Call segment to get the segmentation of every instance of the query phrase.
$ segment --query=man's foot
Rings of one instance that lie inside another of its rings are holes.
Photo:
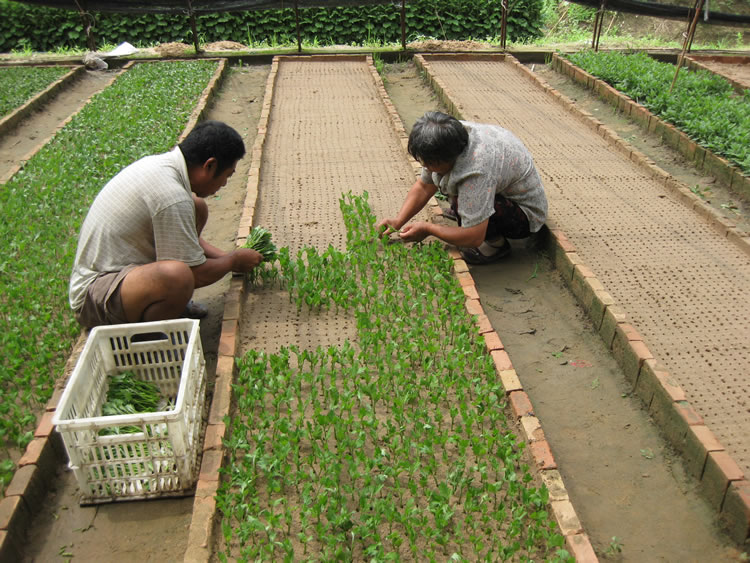
[[[460,251],[462,257],[467,264],[478,265],[482,265],[494,263],[509,255],[511,251],[511,245],[507,239],[503,238],[501,240],[497,240],[490,243],[485,242],[478,248],[462,248]]]
[[[181,317],[193,319],[201,319],[205,318],[208,314],[208,308],[201,304],[191,300],[187,305]]]

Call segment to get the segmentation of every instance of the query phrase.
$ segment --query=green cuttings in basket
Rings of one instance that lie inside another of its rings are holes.
[[[102,407],[102,416],[112,416],[154,412],[158,411],[162,400],[159,389],[155,384],[138,379],[133,372],[127,371],[117,375],[110,376],[110,381],[106,399]],[[124,426],[120,427],[110,427],[100,430],[99,434],[104,435],[140,432],[142,428],[135,426]]]
[[[257,282],[259,278],[265,281],[272,281],[277,277],[278,272],[274,264],[277,257],[277,246],[273,243],[271,232],[265,228],[257,226],[252,228],[243,247],[255,250],[261,254],[264,261],[247,274],[249,281],[253,284]]]

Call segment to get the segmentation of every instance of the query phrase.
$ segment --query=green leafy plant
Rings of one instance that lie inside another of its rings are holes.
[[[8,114],[58,79],[71,70],[70,67],[8,67],[0,68],[0,118]]]
[[[575,64],[626,94],[666,121],[675,125],[702,146],[728,159],[739,167],[746,174],[750,174],[750,146],[747,142],[747,132],[750,128],[750,89],[740,95],[736,93],[729,82],[722,77],[703,70],[693,71],[682,69],[674,88],[670,94],[670,86],[675,74],[675,66],[657,61],[643,53],[632,53],[583,51],[566,56]]]
[[[291,301],[318,314],[348,315],[356,320],[357,336],[338,345],[305,350],[293,344],[271,353],[251,349],[239,360],[234,392],[237,413],[225,420],[232,430],[226,443],[230,458],[216,499],[224,545],[217,557],[221,560],[373,560],[522,559],[572,561],[548,512],[548,491],[535,485],[523,457],[524,444],[518,441],[505,414],[505,394],[473,319],[466,311],[463,291],[452,273],[453,261],[440,244],[390,244],[378,230],[365,193],[360,196],[345,193],[340,202],[346,233],[346,250],[303,248],[294,256],[286,247],[279,250],[281,276]]]

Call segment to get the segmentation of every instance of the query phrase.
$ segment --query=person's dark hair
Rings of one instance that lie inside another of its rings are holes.
[[[453,163],[464,150],[468,143],[468,132],[460,121],[453,117],[442,112],[432,111],[426,113],[416,121],[409,136],[407,149],[410,155],[422,163],[436,164],[441,163]]]
[[[220,121],[208,120],[199,123],[194,127],[182,142],[178,145],[188,166],[201,166],[210,158],[217,158],[218,168],[215,175],[219,175],[245,155],[245,146],[240,134],[230,126]]]

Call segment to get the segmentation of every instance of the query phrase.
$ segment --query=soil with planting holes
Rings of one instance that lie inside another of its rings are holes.
[[[543,251],[515,241],[512,256],[499,264],[472,269],[484,308],[520,375],[552,447],[574,507],[599,556],[624,561],[704,561],[741,560],[742,555],[718,529],[714,513],[696,492],[696,483],[685,475],[680,458],[673,454],[626,385],[621,371]],[[31,522],[25,561],[56,561],[66,557],[76,561],[172,561],[183,559],[192,507],[192,498],[81,507],[76,502],[76,485],[69,470],[61,465],[59,477],[40,514]],[[242,133],[248,149],[253,146],[269,65],[247,65],[235,68],[224,82],[208,117],[228,122]],[[247,181],[250,157],[243,158],[229,184],[209,199],[210,215],[204,237],[225,250],[233,248]],[[407,129],[427,110],[441,109],[432,91],[424,85],[412,62],[386,64],[385,86]],[[738,224],[748,224],[747,206],[697,171],[634,128],[625,137],[671,173],[710,187],[717,204],[731,200],[736,203]],[[47,139],[54,127],[81,104],[77,96],[60,95],[41,112],[43,120],[14,132],[17,142],[2,138],[3,161],[19,161],[29,152],[28,139]],[[198,291],[195,298],[209,306],[209,317],[200,323],[210,380],[214,375],[223,307],[223,294],[229,284],[227,279]],[[540,64],[533,69],[568,96],[574,95],[583,103],[587,93],[555,75],[546,65]],[[602,106],[595,116],[615,130],[633,127]],[[89,84],[93,93],[101,76],[90,73],[75,88]]]

